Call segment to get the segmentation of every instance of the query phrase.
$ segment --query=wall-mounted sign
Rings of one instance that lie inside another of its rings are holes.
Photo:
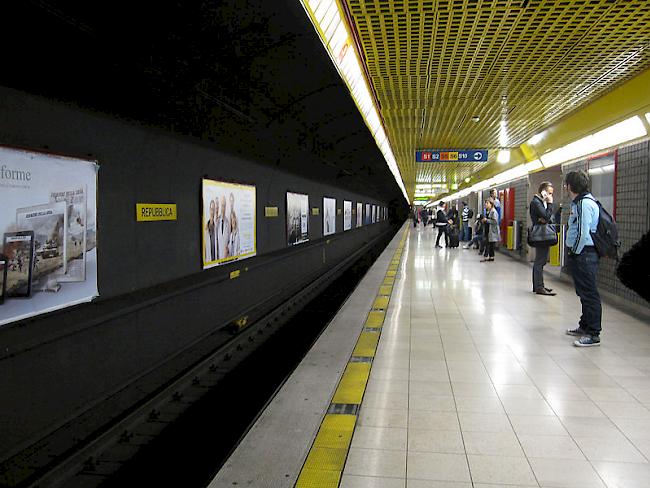
[[[463,149],[461,150],[424,150],[416,151],[416,162],[472,162],[476,163],[488,161],[488,149]]]
[[[314,216],[318,216],[320,213],[320,211],[318,207],[314,207],[313,209],[312,207],[312,215]]]
[[[270,218],[274,217],[278,217],[279,214],[278,207],[265,207],[265,217]]]
[[[177,220],[177,208],[176,204],[162,204],[140,203],[136,203],[136,221],[173,221]]]

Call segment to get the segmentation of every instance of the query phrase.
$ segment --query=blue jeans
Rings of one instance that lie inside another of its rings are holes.
[[[462,222],[462,224],[460,236],[460,240],[463,241],[468,241],[469,239],[469,229],[468,222]]]
[[[588,334],[594,336],[599,336],[602,329],[601,321],[602,319],[602,309],[600,297],[597,287],[596,280],[599,263],[599,257],[594,247],[586,247],[581,254],[569,254],[568,261],[568,267],[573,278],[576,292],[580,299],[582,306],[582,314],[578,326]]]

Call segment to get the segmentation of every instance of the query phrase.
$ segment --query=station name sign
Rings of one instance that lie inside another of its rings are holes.
[[[462,150],[422,150],[416,151],[416,162],[470,162],[475,163],[488,161],[488,149],[464,149]]]
[[[136,205],[136,221],[154,221],[177,220],[177,209],[176,204],[160,204],[138,203]]]

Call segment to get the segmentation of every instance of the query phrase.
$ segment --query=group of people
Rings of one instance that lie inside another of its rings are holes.
[[[240,243],[238,219],[235,210],[235,198],[233,193],[230,192],[228,206],[225,195],[209,200],[209,217],[205,227],[205,244],[206,248],[205,253],[207,263],[240,255]]]
[[[590,180],[586,171],[571,171],[565,176],[564,187],[571,202],[565,242],[567,253],[567,266],[573,279],[575,291],[581,302],[581,315],[576,327],[567,329],[565,334],[576,337],[573,344],[578,347],[600,346],[600,336],[602,329],[602,305],[597,286],[597,279],[600,257],[595,244],[601,209],[600,205],[590,192]],[[476,219],[473,237],[463,249],[468,249],[475,245],[484,257],[482,261],[494,261],[495,244],[500,241],[499,225],[501,218],[501,209],[496,190],[492,190],[489,197],[484,203],[484,209]],[[623,256],[617,268],[617,274],[623,283],[650,301],[647,283],[650,266],[650,231]],[[562,206],[554,204],[554,189],[551,182],[542,182],[530,203],[529,210],[533,225],[561,224]],[[549,258],[550,245],[536,245],[532,275],[533,293],[545,296],[557,295],[544,284],[543,269]],[[458,212],[453,210],[445,212],[445,202],[440,202],[436,213],[435,224],[438,228],[437,247],[441,236],[448,242],[449,229],[458,223]],[[466,239],[471,213],[464,201],[461,216],[462,234]]]

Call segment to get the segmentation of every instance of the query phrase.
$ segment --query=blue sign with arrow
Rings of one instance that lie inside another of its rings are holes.
[[[416,151],[416,162],[453,162],[480,163],[488,161],[488,149],[464,149],[462,150],[424,150]]]

